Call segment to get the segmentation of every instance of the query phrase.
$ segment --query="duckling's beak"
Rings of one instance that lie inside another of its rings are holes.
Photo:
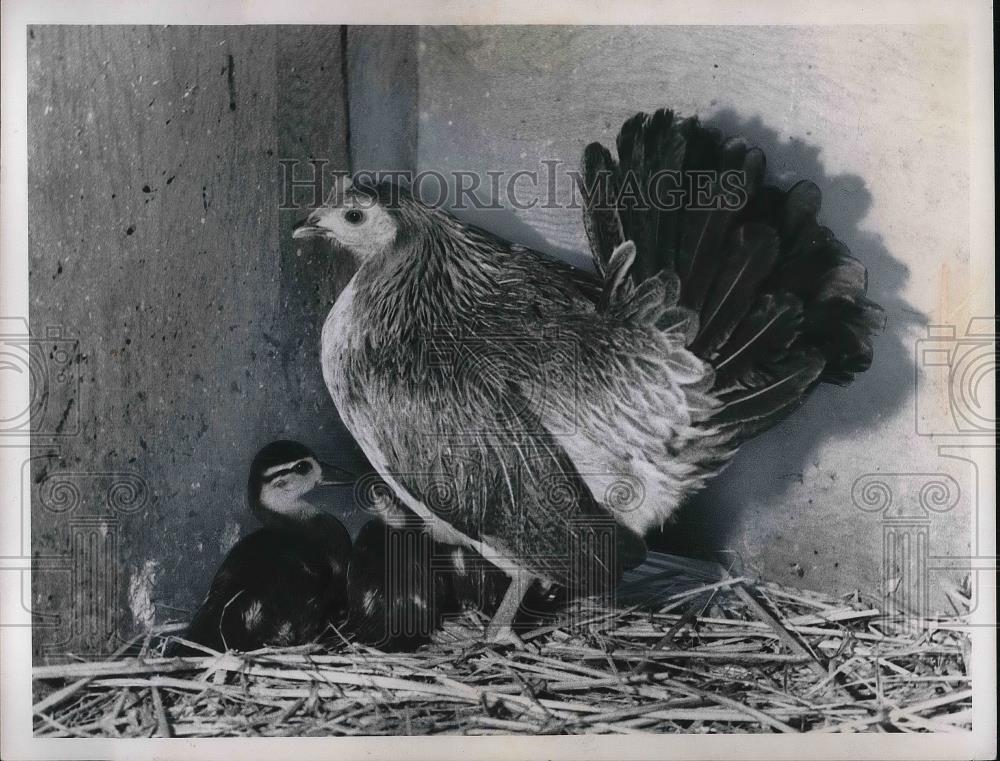
[[[316,226],[313,222],[311,215],[294,225],[292,236],[295,239],[320,236],[324,232],[323,228]]]
[[[321,460],[317,460],[321,468],[322,478],[317,484],[321,486],[337,486],[353,484],[357,480],[356,475],[344,469]]]

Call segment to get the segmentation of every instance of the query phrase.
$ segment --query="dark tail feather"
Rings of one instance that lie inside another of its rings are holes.
[[[783,231],[781,251],[774,273],[762,287],[773,292],[787,291],[799,297],[805,303],[802,344],[818,347],[827,362],[820,380],[843,385],[852,381],[855,374],[865,370],[872,364],[872,337],[884,327],[885,317],[882,308],[867,299],[867,273],[863,264],[852,256],[846,246],[837,239],[830,230],[819,225],[816,218],[821,203],[820,192],[812,182],[800,182],[786,193],[782,202],[771,207],[772,224],[779,225]]]
[[[880,307],[864,298],[834,298],[820,301],[812,305],[806,313],[803,328],[803,343],[817,347],[823,354],[826,361],[820,380],[841,385],[848,385],[857,373],[863,372],[870,367],[873,357],[872,335],[885,326],[884,312]]]
[[[808,349],[758,370],[754,385],[722,393],[719,397],[723,404],[711,421],[725,430],[732,431],[736,440],[744,440],[768,428],[781,420],[801,404],[806,394],[814,385],[823,370],[824,362],[822,355],[816,350]]]
[[[817,220],[822,196],[814,182],[800,182],[787,191],[764,185],[765,157],[741,138],[721,139],[718,132],[701,126],[695,118],[680,120],[671,111],[661,110],[652,115],[638,114],[625,122],[616,141],[620,167],[605,148],[593,143],[584,154],[584,174],[591,179],[599,169],[612,176],[600,208],[585,197],[584,217],[596,260],[605,264],[622,239],[636,243],[635,261],[629,273],[637,283],[660,272],[668,294],[700,317],[697,329],[690,332],[689,348],[716,368],[715,393],[724,404],[712,419],[733,444],[769,427],[793,410],[819,381],[846,384],[872,362],[872,337],[885,323],[881,308],[866,298],[867,274],[863,265]],[[653,177],[679,169],[674,175],[681,202],[665,207]],[[710,204],[696,196],[699,186],[706,191]],[[670,322],[673,313],[668,309],[659,321]]]
[[[736,228],[730,237],[720,268],[701,308],[700,332],[690,347],[700,357],[710,357],[729,338],[759,297],[759,284],[770,274],[778,253],[778,237],[770,227],[756,223],[750,223]]]
[[[584,197],[584,205],[588,212],[584,216],[585,228],[591,248],[596,270],[603,275],[612,253],[624,240],[621,221],[615,206],[619,190],[617,165],[608,150],[598,143],[592,143],[584,150],[582,187],[581,191]]]
[[[753,310],[742,321],[719,351],[715,367],[717,388],[724,389],[738,383],[748,386],[757,385],[752,375],[761,357],[783,358],[801,332],[802,316],[802,305],[799,299],[787,292],[775,296],[768,293],[758,300]]]
[[[626,239],[633,240],[641,253],[632,268],[633,278],[639,283],[662,272],[673,270],[678,234],[678,214],[673,210],[660,208],[668,204],[655,202],[666,200],[676,178],[683,167],[687,146],[687,125],[675,122],[673,112],[660,109],[651,116],[638,114],[624,123],[617,139],[623,195],[621,200],[622,228]]]
[[[678,273],[683,283],[682,303],[699,312],[721,266],[730,231],[737,220],[736,197],[732,197],[733,204],[721,205],[717,208],[688,208],[683,212],[684,222],[678,257]],[[729,176],[742,187],[747,198],[753,198],[757,193],[763,177],[765,164],[763,153],[756,149],[748,150],[743,142],[730,140],[720,146],[721,154],[714,167],[705,167],[718,171],[720,180],[710,187],[711,197],[719,197],[723,172],[733,172]]]

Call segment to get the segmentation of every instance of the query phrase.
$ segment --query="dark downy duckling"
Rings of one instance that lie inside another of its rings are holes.
[[[496,611],[510,583],[508,575],[470,549],[435,541],[420,520],[389,524],[378,518],[365,523],[354,544],[347,579],[348,616],[343,632],[346,638],[387,651],[411,651],[430,641],[448,617],[460,615],[464,610],[476,609],[491,617]],[[529,592],[514,623],[514,631],[524,631],[536,627],[553,611],[562,598],[557,591],[535,588]]]
[[[344,635],[355,641],[389,651],[412,650],[429,641],[441,624],[443,617],[451,608],[449,583],[440,561],[443,555],[443,546],[433,541],[422,525],[404,526],[389,525],[380,519],[373,519],[364,525],[355,541],[347,577],[348,617]]]
[[[254,650],[268,645],[285,646],[311,642],[332,626],[341,623],[346,610],[346,579],[351,550],[350,536],[340,521],[304,500],[318,485],[344,482],[325,480],[323,475],[343,477],[329,466],[322,466],[310,449],[297,442],[276,441],[263,448],[252,461],[248,481],[248,501],[252,512],[265,526],[239,541],[229,553],[216,574],[206,598],[192,620],[183,638],[217,650]],[[167,655],[203,655],[198,651],[175,642],[167,650]]]

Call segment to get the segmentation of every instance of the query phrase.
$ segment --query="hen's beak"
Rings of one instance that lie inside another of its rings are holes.
[[[327,486],[335,486],[353,484],[356,480],[356,475],[338,466],[319,460],[317,460],[322,470],[322,480],[318,482],[318,485]]]
[[[323,229],[313,224],[310,216],[300,221],[294,225],[293,230],[292,237],[296,239],[319,236],[323,234]]]

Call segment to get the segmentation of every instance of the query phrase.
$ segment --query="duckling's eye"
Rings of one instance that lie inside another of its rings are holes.
[[[365,216],[362,211],[355,209],[351,209],[345,213],[344,217],[347,222],[353,225],[357,225],[364,221]]]
[[[311,464],[306,461],[299,461],[293,468],[296,473],[303,475],[309,473],[312,468]]]

